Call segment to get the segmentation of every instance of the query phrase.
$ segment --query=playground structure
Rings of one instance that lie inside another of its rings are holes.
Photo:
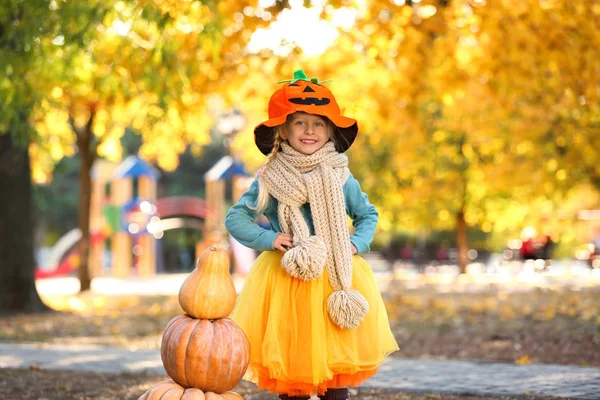
[[[157,198],[158,171],[137,156],[130,156],[119,165],[103,160],[96,161],[92,171],[92,193],[90,215],[90,228],[91,242],[89,264],[91,278],[109,274],[114,277],[127,277],[133,275],[147,277],[157,274],[157,254],[160,250],[160,240],[168,229],[191,228],[203,231],[203,240],[196,245],[195,258],[211,243],[219,242],[228,245],[236,273],[245,275],[256,256],[254,251],[243,246],[227,235],[223,226],[226,180],[231,177],[234,203],[249,186],[248,175],[242,165],[229,156],[222,157],[205,175],[206,200],[192,196]],[[76,245],[82,234],[78,229],[74,229],[61,238],[54,247],[47,268],[35,270],[37,279],[70,274],[79,264],[79,253]],[[105,258],[108,246],[112,255],[109,264]],[[109,272],[103,268],[107,263],[111,266]]]

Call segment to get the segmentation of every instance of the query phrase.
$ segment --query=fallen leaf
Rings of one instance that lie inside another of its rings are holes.
[[[533,363],[532,362],[532,360],[527,356],[529,355],[525,355],[515,360],[515,364],[521,365],[525,365]]]

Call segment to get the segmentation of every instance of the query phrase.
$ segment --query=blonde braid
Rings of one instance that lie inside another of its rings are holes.
[[[259,170],[258,181],[258,192],[257,201],[255,206],[250,206],[257,214],[261,214],[265,210],[268,205],[269,199],[269,194],[263,175],[271,162],[279,151],[283,140],[283,136],[282,134],[285,128],[283,124],[273,128],[274,134],[274,143],[272,151],[268,155],[266,160]]]

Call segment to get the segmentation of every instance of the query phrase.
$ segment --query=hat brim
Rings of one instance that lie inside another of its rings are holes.
[[[273,118],[266,121],[256,126],[254,130],[255,140],[256,145],[263,154],[267,155],[272,151],[274,143],[274,133],[272,128],[283,124],[286,122],[288,115],[298,111],[305,112],[311,114],[320,115],[310,111],[299,108]],[[338,128],[334,131],[336,150],[341,153],[345,152],[352,144],[356,138],[358,131],[358,125],[356,120],[339,115],[334,116],[325,116]]]

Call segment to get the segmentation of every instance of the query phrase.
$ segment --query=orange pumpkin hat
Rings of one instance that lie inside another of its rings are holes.
[[[267,155],[272,151],[274,143],[274,132],[272,128],[281,125],[286,122],[288,115],[299,111],[326,117],[336,126],[335,135],[336,150],[341,153],[346,151],[353,143],[358,132],[357,120],[342,116],[340,109],[331,91],[321,84],[327,81],[320,81],[316,78],[308,78],[303,70],[296,70],[292,80],[277,82],[285,84],[271,96],[268,107],[268,120],[258,125],[254,130],[256,144],[262,153]]]

